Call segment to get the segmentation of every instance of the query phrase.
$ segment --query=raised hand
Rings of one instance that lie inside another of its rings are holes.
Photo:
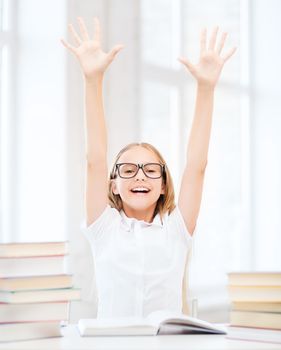
[[[187,59],[183,57],[178,58],[179,61],[184,64],[200,85],[204,85],[214,87],[219,79],[222,69],[226,61],[233,55],[236,50],[235,46],[223,55],[222,52],[226,39],[228,33],[223,33],[217,44],[218,27],[215,27],[212,32],[208,45],[207,46],[206,40],[207,32],[204,28],[201,33],[200,46],[200,56],[198,64],[193,64]]]
[[[82,69],[85,78],[89,80],[94,79],[102,75],[110,64],[114,59],[116,55],[123,47],[123,45],[117,45],[113,47],[109,53],[105,53],[101,48],[100,31],[100,26],[98,18],[94,18],[95,30],[94,35],[92,40],[88,33],[87,29],[83,20],[81,17],[78,17],[78,23],[80,31],[80,37],[76,32],[72,24],[69,24],[69,29],[77,45],[78,46],[74,46],[61,39],[62,44],[73,53],[78,59]]]

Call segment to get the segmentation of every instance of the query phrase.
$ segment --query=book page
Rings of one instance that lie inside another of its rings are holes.
[[[148,320],[154,325],[158,325],[160,329],[168,325],[173,325],[173,329],[176,329],[176,327],[182,328],[183,326],[187,331],[187,327],[194,332],[196,329],[205,332],[207,331],[211,333],[227,333],[223,327],[219,327],[215,325],[202,320],[197,319],[183,314],[176,314],[166,311],[159,310],[152,313],[148,316]]]
[[[117,318],[113,319],[80,319],[78,323],[78,329],[81,336],[102,335],[156,335],[158,328],[149,323],[146,318]]]

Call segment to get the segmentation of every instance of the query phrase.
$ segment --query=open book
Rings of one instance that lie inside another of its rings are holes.
[[[113,335],[111,336],[120,335],[147,335],[170,334],[227,334],[224,328],[209,323],[204,321],[181,314],[175,314],[168,311],[154,311],[145,318],[128,318],[106,319],[80,319],[78,323],[78,329],[81,336],[102,336]]]

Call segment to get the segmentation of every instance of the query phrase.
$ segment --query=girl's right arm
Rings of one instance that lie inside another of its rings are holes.
[[[77,48],[62,40],[63,45],[75,54],[80,64],[83,73],[85,89],[86,133],[87,155],[86,201],[87,219],[87,227],[101,215],[108,203],[108,178],[107,155],[107,135],[104,114],[102,89],[104,73],[117,54],[122,49],[122,45],[115,46],[109,53],[105,53],[100,46],[100,29],[98,19],[95,17],[95,34],[93,39],[90,38],[82,18],[78,18],[78,22],[81,34],[81,38],[70,23],[69,28],[77,44]]]

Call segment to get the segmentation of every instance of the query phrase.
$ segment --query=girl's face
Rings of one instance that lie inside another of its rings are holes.
[[[164,190],[165,190],[162,177],[155,179],[150,178],[145,175],[142,169],[138,169],[136,176],[128,179],[122,178],[118,175],[113,181],[112,188],[114,194],[119,194],[122,200],[125,213],[127,208],[136,211],[142,211],[150,209],[154,211],[158,200],[161,194],[164,194]],[[116,164],[123,163],[146,164],[149,163],[160,163],[156,155],[152,151],[140,146],[136,146],[123,153]]]

